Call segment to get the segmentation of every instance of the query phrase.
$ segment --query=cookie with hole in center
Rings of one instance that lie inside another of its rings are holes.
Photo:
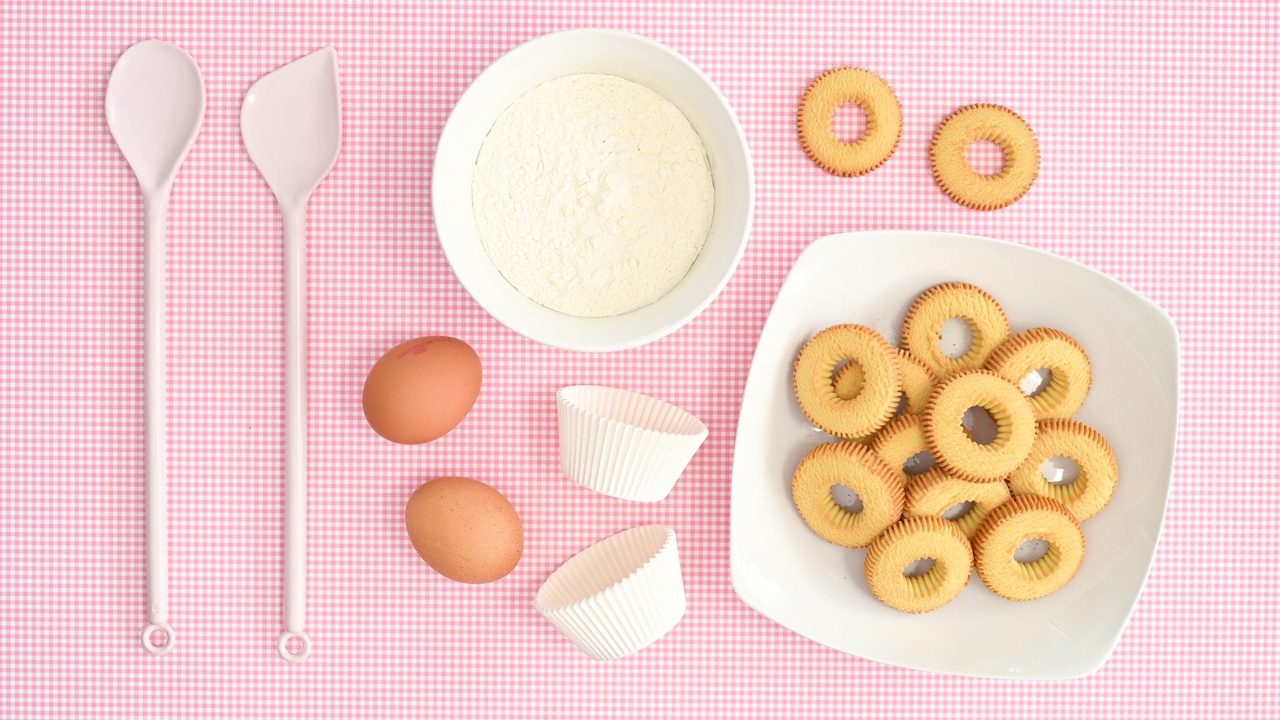
[[[1010,600],[1032,600],[1046,596],[1062,588],[1077,572],[1083,560],[1085,548],[1085,537],[1079,523],[1069,510],[1055,500],[1035,495],[1017,496],[992,510],[978,527],[972,539],[975,563],[980,579],[993,593]],[[1030,562],[1019,562],[1014,553],[1025,541],[1038,539],[1046,542],[1047,548],[1042,557]]]
[[[918,414],[922,413],[934,386],[937,382],[937,378],[927,365],[906,350],[898,349],[897,354],[902,375],[903,390],[898,408],[899,416],[903,413]],[[860,388],[864,377],[860,367],[855,363],[845,363],[836,373],[833,380],[837,395],[844,399],[852,397]]]
[[[908,351],[899,349],[898,354],[903,377],[903,396],[905,400],[905,412],[918,415],[923,412],[930,395],[939,380],[934,372],[920,359]]]
[[[842,67],[826,71],[812,81],[801,98],[797,113],[797,127],[801,146],[808,157],[823,170],[836,176],[851,177],[868,173],[882,165],[896,150],[902,131],[902,114],[900,104],[893,90],[883,78],[865,69],[853,67]],[[857,104],[866,116],[865,132],[857,140],[850,142],[841,141],[832,130],[832,121],[838,107],[849,103]]]
[[[1039,422],[1035,441],[1027,458],[1013,473],[1009,480],[1011,490],[1016,495],[1040,495],[1061,502],[1080,522],[1092,518],[1107,505],[1115,490],[1118,478],[1118,468],[1114,453],[1104,437],[1091,427],[1073,420],[1053,419]],[[1043,464],[1053,457],[1065,457],[1075,462],[1078,470],[1077,476],[1071,483],[1057,484],[1049,481],[1043,474]]]
[[[919,416],[907,413],[894,419],[874,436],[871,442],[871,448],[897,475],[906,488],[916,479],[917,475],[907,472],[907,462],[920,453],[928,453],[929,449]],[[928,463],[933,462],[930,456]]]
[[[1029,399],[1016,387],[990,372],[978,370],[955,375],[935,388],[922,419],[925,437],[936,464],[950,474],[974,482],[998,482],[1003,480],[1022,464],[1030,453],[1036,434],[1036,423]],[[964,413],[974,407],[983,408],[996,424],[996,435],[990,443],[982,444],[972,438],[963,425]]]
[[[864,547],[901,516],[905,500],[902,485],[887,465],[865,446],[847,441],[816,446],[799,463],[792,477],[792,498],[803,520],[817,534],[833,544],[851,548]],[[844,485],[856,493],[862,504],[862,509],[854,513],[837,504],[831,492],[834,485]]]
[[[940,517],[952,507],[962,503],[972,503],[972,507],[962,515],[950,520],[968,537],[972,537],[978,526],[988,513],[1011,498],[1009,487],[1002,482],[975,483],[952,476],[935,467],[918,476],[906,489],[907,502],[904,517]]]
[[[1005,107],[992,104],[976,104],[960,108],[943,120],[936,129],[930,146],[930,160],[934,179],[946,195],[954,202],[976,210],[996,210],[1010,205],[1026,195],[1038,175],[1039,161],[1038,143],[1029,125],[1016,113]],[[967,152],[970,145],[977,140],[987,140],[999,146],[1004,158],[1000,171],[992,175],[984,175],[974,170],[968,163]]]
[[[969,540],[953,523],[934,517],[907,518],[889,528],[871,543],[864,560],[864,573],[869,589],[880,602],[899,610],[911,613],[929,612],[943,606],[955,598],[967,584],[971,573],[973,556]],[[910,564],[923,559],[933,559],[933,565],[921,575],[908,577],[903,572]]]
[[[1009,338],[1010,326],[1004,310],[994,298],[980,288],[966,283],[952,282],[938,285],[927,290],[916,298],[908,310],[901,329],[900,345],[925,364],[935,375],[940,382],[958,372],[982,368],[992,352]],[[966,352],[957,358],[947,357],[938,343],[944,323],[954,318],[963,320],[972,331],[972,343]]]
[[[1082,405],[1091,387],[1091,368],[1089,359],[1083,348],[1067,334],[1053,328],[1033,328],[1024,332],[1013,335],[993,351],[984,367],[1017,386],[1032,372],[1046,368],[1050,373],[1049,380],[1029,396],[1037,419],[1070,418]]]
[[[807,418],[822,431],[847,439],[861,438],[877,431],[889,421],[896,407],[902,386],[902,377],[895,349],[875,330],[861,325],[846,324],[829,327],[815,334],[801,350],[794,365],[793,387],[798,404]],[[863,378],[857,391],[849,397],[840,397],[833,382],[833,374],[837,365],[845,361],[858,366]]]

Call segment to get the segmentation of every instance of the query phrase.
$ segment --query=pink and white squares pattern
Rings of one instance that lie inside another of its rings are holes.
[[[618,2],[594,3],[6,2],[0,12],[0,717],[24,718],[258,717],[387,718],[875,717],[884,718],[1274,717],[1280,713],[1280,484],[1280,388],[1273,370],[1280,346],[1280,8],[1269,3]],[[1181,330],[1184,375],[1180,440],[1166,528],[1146,590],[1113,659],[1095,676],[1063,684],[1021,684],[926,675],[843,656],[778,628],[737,601],[727,571],[730,465],[738,403],[757,335],[790,263],[811,240],[832,232],[886,227],[984,234],[1057,252],[1109,273],[1166,307]],[[687,55],[720,86],[738,113],[754,154],[758,191],[755,227],[742,264],[722,296],[684,330],[642,349],[602,356],[545,349],[500,327],[472,302],[453,277],[433,236],[429,177],[435,141],[452,104],[472,78],[503,51],[548,30],[609,26],[645,34]],[[255,78],[326,43],[338,49],[346,139],[338,165],[313,198],[310,220],[310,630],[316,649],[306,664],[286,665],[276,655],[282,567],[283,317],[279,219],[270,193],[246,157],[238,133],[239,102]],[[141,203],[131,175],[105,127],[101,98],[114,60],[129,44],[152,36],[181,44],[200,63],[209,91],[205,126],[173,189],[169,248],[170,616],[180,638],[172,655],[155,659],[137,644],[145,609],[141,405]],[[532,610],[533,591],[561,561],[604,535],[645,522],[671,523],[679,534],[690,608],[684,621],[661,643],[629,659],[604,665],[586,659]],[[577,382],[616,385],[656,395],[691,410],[712,434],[666,502],[646,506],[595,496],[559,475],[553,391]],[[358,399],[365,371],[393,343],[421,334],[451,334],[472,343],[485,362],[485,386],[474,412],[454,433],[425,447],[393,447],[364,426]],[[433,574],[414,554],[401,527],[402,504],[416,485],[439,474],[469,474],[509,496],[526,522],[526,557],[509,579],[483,588],[458,585]],[[1037,131],[1043,157],[1040,178],[1025,199],[999,212],[976,213],[949,202],[930,180],[926,146],[937,121],[973,101],[1007,104]],[[843,63],[869,67],[890,80],[903,104],[906,125],[898,152],[882,169],[856,180],[826,176],[802,155],[794,131],[795,102],[815,74]]]

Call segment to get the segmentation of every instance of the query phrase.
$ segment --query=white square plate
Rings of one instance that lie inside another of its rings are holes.
[[[1162,525],[1175,447],[1178,392],[1178,338],[1172,320],[1159,307],[1107,276],[1067,259],[1007,242],[945,233],[883,231],[834,235],[817,240],[795,261],[764,326],[744,391],[733,463],[731,522],[731,572],[734,589],[748,605],[792,631],[832,648],[879,662],[935,672],[996,678],[1065,679],[1089,675],[1106,663],[1128,621],[1147,576]],[[840,322],[869,325],[895,344],[905,311],[919,292],[948,280],[968,282],[985,289],[1003,305],[1015,332],[1039,325],[1060,329],[1075,338],[1091,356],[1093,387],[1076,419],[1101,431],[1114,449],[1121,475],[1111,503],[1084,525],[1088,550],[1078,575],[1060,591],[1036,601],[1010,602],[990,593],[976,576],[955,601],[931,613],[913,616],[882,605],[869,593],[863,574],[864,550],[849,550],[826,543],[806,526],[790,500],[793,468],[811,447],[834,439],[813,428],[800,411],[792,393],[792,364],[801,346],[817,331]]]

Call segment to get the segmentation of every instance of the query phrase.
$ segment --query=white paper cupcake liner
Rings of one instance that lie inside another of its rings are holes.
[[[671,404],[639,393],[604,386],[573,386],[558,390],[557,399],[561,469],[564,474],[578,484],[610,496],[634,501],[655,502],[664,499],[709,433],[707,427],[694,416]]]
[[[595,660],[613,660],[632,654],[655,642],[675,627],[685,612],[686,601],[674,529],[661,525],[648,525],[630,529],[606,538],[576,555],[554,572],[535,595],[535,608],[586,654]]]

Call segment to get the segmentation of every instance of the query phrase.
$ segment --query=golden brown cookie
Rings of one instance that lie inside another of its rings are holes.
[[[797,124],[800,142],[804,151],[813,162],[831,174],[847,177],[868,173],[883,164],[896,149],[902,131],[902,114],[899,102],[891,87],[879,76],[865,69],[850,67],[842,67],[824,72],[809,85],[800,102],[797,115]],[[837,138],[830,126],[837,108],[848,103],[856,103],[866,115],[866,131],[858,140],[846,143]]]
[[[899,349],[898,356],[903,376],[903,395],[906,400],[906,412],[917,415],[923,412],[932,391],[938,380],[933,371],[921,360],[913,354],[905,350]]]
[[[864,574],[872,594],[883,603],[904,612],[919,613],[935,610],[954,599],[968,583],[972,568],[973,556],[969,541],[953,523],[933,517],[918,517],[903,520],[889,528],[871,543],[864,561]],[[933,565],[922,575],[911,577],[904,576],[904,569],[913,562],[926,558],[933,559]]]
[[[899,349],[897,353],[903,381],[903,389],[900,401],[895,411],[895,416],[899,416],[904,409],[906,413],[918,414],[922,412],[937,381],[935,375],[923,362],[907,351]],[[845,399],[853,397],[860,388],[864,377],[860,366],[855,363],[847,363],[838,369],[832,381],[838,397]]]
[[[797,466],[792,479],[793,500],[805,523],[820,536],[834,544],[852,548],[866,546],[887,527],[900,519],[904,503],[903,489],[893,472],[868,447],[847,442],[819,445],[809,452]],[[837,504],[831,493],[831,488],[836,485],[843,485],[854,491],[863,503],[860,512],[850,512]]]
[[[842,400],[848,400],[857,395],[861,388],[864,377],[860,364],[854,362],[847,362],[836,371],[832,383],[838,397]],[[878,431],[857,437],[844,439],[870,447]]]
[[[904,466],[909,459],[919,453],[929,451],[919,416],[907,413],[894,419],[874,436],[871,442],[871,448],[895,473],[904,486],[909,486],[918,475],[907,472]]]
[[[856,396],[861,389],[865,376],[860,364],[854,362],[847,362],[836,371],[832,381],[837,397],[843,400],[849,400]]]
[[[935,181],[951,200],[967,207],[979,210],[992,210],[1006,207],[1024,196],[1037,177],[1039,164],[1038,143],[1029,125],[1017,114],[1005,107],[989,104],[977,104],[960,108],[943,120],[934,133],[930,150],[930,158]],[[999,146],[1004,155],[1003,168],[995,175],[978,174],[968,163],[966,156],[968,147],[976,140],[988,140]]]
[[[1091,385],[1091,372],[1089,358],[1083,349],[1070,336],[1052,328],[1035,328],[1013,335],[993,351],[986,363],[985,368],[1018,386],[1029,373],[1044,368],[1052,373],[1047,385],[1042,385],[1030,399],[1038,420],[1054,418],[1070,418],[1082,405]]]
[[[942,381],[954,373],[981,368],[995,349],[1008,339],[1010,330],[1007,317],[997,301],[984,291],[970,284],[954,282],[938,285],[922,293],[911,305],[904,320],[901,332],[900,345],[920,360]],[[971,348],[959,358],[949,358],[940,350],[939,339],[942,325],[951,318],[960,318],[969,325],[973,336]]]
[[[847,324],[826,328],[815,335],[801,350],[794,366],[793,387],[801,410],[812,423],[824,431],[842,438],[860,438],[876,431],[888,422],[895,409],[902,386],[901,372],[895,350],[878,332],[864,326]],[[845,360],[858,365],[864,379],[855,395],[846,399],[838,395],[831,376],[836,365]]]
[[[1037,495],[1051,498],[1061,503],[1081,522],[1095,516],[1111,499],[1117,484],[1118,469],[1114,453],[1105,439],[1093,428],[1072,420],[1052,419],[1039,422],[1035,441],[1028,457],[1013,473],[1009,481],[1012,492],[1016,495]],[[1042,473],[1042,465],[1047,459],[1058,456],[1068,457],[1076,463],[1079,471],[1075,481],[1061,485],[1049,482]]]
[[[966,537],[972,537],[978,526],[988,513],[1011,498],[1010,490],[1004,482],[975,483],[957,478],[935,467],[918,476],[906,489],[907,502],[904,517],[939,517],[950,508],[961,503],[973,503],[973,508],[953,521]]]
[[[925,436],[936,463],[948,473],[973,482],[998,482],[1009,476],[1029,456],[1036,432],[1035,420],[1030,402],[1020,389],[989,372],[979,370],[959,374],[943,382],[934,390],[922,419]],[[980,444],[972,440],[962,424],[963,415],[970,407],[981,407],[987,411],[997,426],[996,436],[990,444]]]
[[[1056,501],[1036,495],[1017,496],[991,511],[979,526],[972,539],[977,571],[984,584],[995,594],[1010,600],[1030,600],[1043,597],[1063,587],[1077,572],[1084,557],[1085,537],[1079,523],[1069,510]],[[1015,559],[1014,552],[1024,541],[1040,538],[1049,544],[1044,555],[1033,562],[1023,563]]]

